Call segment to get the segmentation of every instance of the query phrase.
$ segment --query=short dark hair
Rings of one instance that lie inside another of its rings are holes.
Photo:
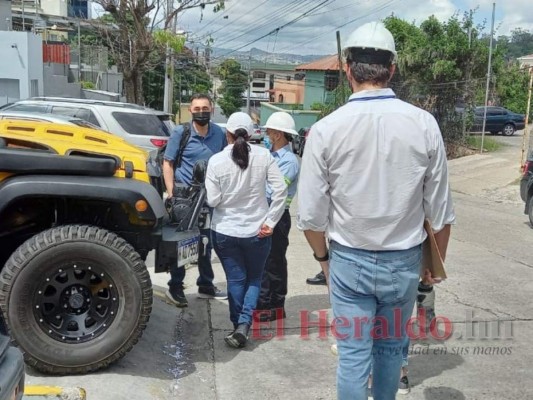
[[[208,100],[211,105],[213,105],[213,102],[211,98],[208,94],[202,93],[198,93],[193,95],[192,95],[190,103],[193,104],[191,103],[195,100]]]
[[[390,66],[387,66],[379,64],[370,64],[360,63],[353,61],[348,63],[350,73],[354,80],[358,83],[371,82],[376,85],[386,85],[390,79],[391,75]]]

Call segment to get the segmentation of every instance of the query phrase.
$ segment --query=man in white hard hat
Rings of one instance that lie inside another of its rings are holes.
[[[286,254],[289,243],[289,234],[291,227],[291,217],[289,211],[290,206],[296,192],[299,169],[299,163],[291,148],[290,142],[293,136],[297,136],[294,120],[291,115],[285,112],[275,112],[268,119],[265,125],[266,130],[265,145],[269,148],[283,175],[288,188],[288,194],[285,206],[285,211],[281,219],[276,226],[272,238],[272,246],[263,275],[261,290],[257,310],[262,310],[256,314],[259,321],[264,322],[285,318],[285,299],[287,292],[287,263]],[[266,196],[270,196],[271,191],[268,187]]]
[[[313,125],[306,144],[298,188],[298,227],[304,231],[307,239],[329,282],[330,299],[335,317],[333,333],[336,337],[338,349],[337,390],[339,400],[367,400],[367,383],[372,367],[374,400],[394,400],[398,388],[407,321],[411,315],[417,291],[422,253],[421,246],[426,237],[423,224],[426,217],[431,222],[441,255],[445,256],[450,233],[450,225],[456,221],[448,181],[446,154],[441,133],[432,114],[399,100],[387,86],[395,71],[396,50],[392,34],[380,22],[372,22],[362,26],[352,33],[344,45],[345,71],[353,91],[348,103]],[[427,270],[425,277],[435,284]]]

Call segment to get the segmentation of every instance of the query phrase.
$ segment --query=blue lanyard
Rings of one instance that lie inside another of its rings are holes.
[[[384,95],[380,96],[374,96],[355,98],[351,99],[347,102],[364,101],[379,100],[396,98],[396,96],[394,95]]]

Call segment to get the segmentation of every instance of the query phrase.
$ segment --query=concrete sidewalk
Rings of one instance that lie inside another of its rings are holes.
[[[445,341],[419,341],[412,344],[409,376],[413,387],[408,399],[475,399],[492,400],[533,398],[532,376],[529,372],[533,349],[529,336],[533,323],[533,309],[530,296],[533,291],[533,268],[529,251],[533,246],[533,239],[517,193],[518,165],[513,160],[514,154],[503,153],[467,157],[450,162],[450,174],[459,223],[454,228],[447,263],[449,279],[437,287],[437,313],[453,321],[453,335]],[[330,353],[331,337],[319,338],[327,323],[309,329],[309,340],[302,337],[306,330],[299,314],[308,311],[317,322],[320,311],[330,311],[326,287],[306,286],[305,278],[315,275],[319,270],[302,233],[296,229],[294,218],[296,212],[292,209],[293,221],[288,254],[289,272],[289,292],[286,305],[287,317],[283,324],[261,332],[274,335],[273,339],[253,340],[241,351],[227,348],[222,338],[231,330],[227,302],[199,300],[195,297],[197,272],[194,268],[187,272],[189,307],[181,311],[178,325],[175,388],[179,398],[232,400],[285,399],[336,399],[335,380],[336,358]],[[214,263],[216,285],[225,290],[225,278],[220,263]],[[500,332],[492,331],[492,339],[483,334],[484,320],[500,325]],[[152,275],[153,283],[165,290],[168,275]]]

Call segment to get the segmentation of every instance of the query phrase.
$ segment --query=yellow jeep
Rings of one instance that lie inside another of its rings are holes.
[[[152,304],[152,291],[150,277],[144,262],[149,252],[156,250],[156,272],[166,271],[171,262],[177,262],[177,250],[190,255],[191,247],[198,246],[199,230],[192,222],[185,231],[171,224],[162,199],[161,172],[157,163],[147,163],[147,153],[110,134],[92,129],[48,123],[0,120],[0,306],[8,322],[14,341],[23,351],[28,364],[44,372],[56,374],[85,373],[106,366],[124,356],[139,339],[148,321]],[[181,243],[186,243],[188,252],[180,248]],[[197,220],[197,213],[191,216],[191,221]]]

